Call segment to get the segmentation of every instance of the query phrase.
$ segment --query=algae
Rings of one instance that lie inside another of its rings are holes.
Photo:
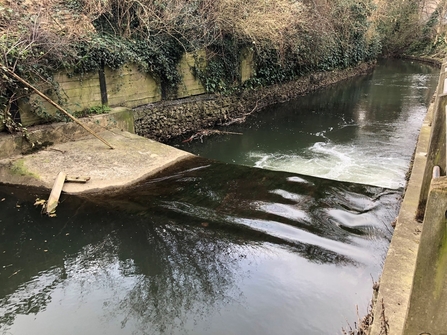
[[[26,176],[32,177],[36,179],[40,179],[38,175],[34,173],[29,171],[25,165],[24,159],[18,159],[12,163],[10,170],[13,175],[17,175]]]
[[[443,236],[440,247],[438,253],[438,258],[436,263],[434,283],[434,298],[437,299],[441,296],[444,285],[444,281],[447,276],[447,230],[445,226],[447,222],[444,218],[443,227]]]

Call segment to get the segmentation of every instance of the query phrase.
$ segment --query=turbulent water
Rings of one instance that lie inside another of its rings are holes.
[[[391,223],[397,215],[404,179],[429,97],[436,79],[436,70],[423,65],[405,62],[379,64],[373,75],[351,80],[289,103],[273,107],[237,128],[244,136],[207,138],[188,149],[222,162],[200,158],[185,162],[116,195],[106,194],[91,199],[63,196],[56,218],[42,217],[32,203],[37,196],[45,197],[41,190],[0,187],[0,334],[316,334],[341,334],[343,326],[347,330],[368,307],[373,280],[378,279],[392,233]]]

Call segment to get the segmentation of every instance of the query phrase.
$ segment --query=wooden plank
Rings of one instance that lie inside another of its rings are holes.
[[[90,177],[86,177],[80,176],[75,177],[69,176],[67,175],[65,178],[65,182],[70,182],[85,183],[90,180]]]
[[[59,198],[66,178],[66,174],[63,172],[59,172],[58,176],[57,176],[55,181],[46,206],[46,214],[50,215],[50,214],[54,213],[55,210],[58,204]]]

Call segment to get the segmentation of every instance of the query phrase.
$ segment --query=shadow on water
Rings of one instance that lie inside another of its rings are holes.
[[[288,334],[292,329],[312,334],[337,332],[353,312],[355,303],[351,300],[358,294],[369,296],[369,284],[367,291],[352,287],[353,278],[367,280],[378,274],[391,234],[390,223],[396,215],[400,193],[381,188],[339,182],[297,175],[219,163],[194,158],[118,194],[102,194],[87,198],[63,196],[55,220],[41,216],[31,203],[41,191],[1,188],[2,212],[7,209],[9,216],[2,218],[0,290],[0,330],[7,334],[26,334],[30,326],[37,330],[37,334],[69,327],[71,335],[82,331],[88,334],[193,334],[218,333],[228,327],[228,333]],[[330,268],[334,276],[324,289],[311,282],[321,280],[328,271],[322,265]],[[353,289],[352,294],[342,294],[332,304],[324,300],[333,298],[332,285],[337,291]],[[275,322],[261,313],[261,309],[274,309]],[[315,311],[328,316],[324,323],[315,319]],[[344,317],[331,315],[339,303],[346,307],[337,307]],[[231,318],[232,327],[226,326],[226,318]],[[345,275],[349,268],[356,275]]]

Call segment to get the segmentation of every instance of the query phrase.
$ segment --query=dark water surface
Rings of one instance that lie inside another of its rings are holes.
[[[372,280],[378,278],[392,233],[391,223],[397,214],[404,181],[399,164],[408,166],[427,101],[438,71],[417,63],[399,62],[379,66],[373,75],[350,81],[320,92],[320,98],[304,97],[294,103],[314,110],[319,117],[309,122],[302,106],[297,116],[292,103],[274,107],[270,110],[271,122],[262,121],[260,113],[251,125],[242,125],[244,136],[207,139],[202,147],[218,145],[220,149],[204,149],[219,152],[240,164],[262,166],[234,159],[251,157],[243,150],[267,137],[266,133],[252,139],[246,137],[248,131],[271,127],[271,139],[257,149],[264,162],[272,164],[271,157],[300,157],[301,148],[311,148],[319,142],[323,146],[366,150],[376,134],[380,134],[381,160],[388,158],[390,173],[370,182],[371,186],[300,175],[295,172],[273,171],[212,161],[199,158],[184,163],[117,195],[107,194],[91,199],[62,196],[56,218],[42,217],[33,204],[35,197],[48,197],[37,189],[0,187],[0,334],[341,334],[341,328],[357,321],[357,305],[360,314],[365,313],[372,293]],[[362,109],[368,117],[362,127],[358,115]],[[222,142],[243,141],[227,150]],[[403,136],[408,144],[390,149]],[[380,97],[382,106],[391,106],[387,112],[376,106]],[[324,155],[315,154],[315,160],[324,165]],[[400,135],[394,119],[405,125]],[[301,131],[290,129],[295,122],[302,125]],[[275,125],[277,118],[291,120]],[[389,90],[401,93],[392,99]],[[291,136],[301,139],[289,144]],[[335,127],[342,119],[347,125]],[[372,151],[363,153],[363,158],[372,155]],[[312,101],[322,108],[310,107]],[[330,137],[337,133],[345,133],[340,137]],[[282,138],[283,148],[275,138]],[[324,136],[315,134],[325,130]]]

